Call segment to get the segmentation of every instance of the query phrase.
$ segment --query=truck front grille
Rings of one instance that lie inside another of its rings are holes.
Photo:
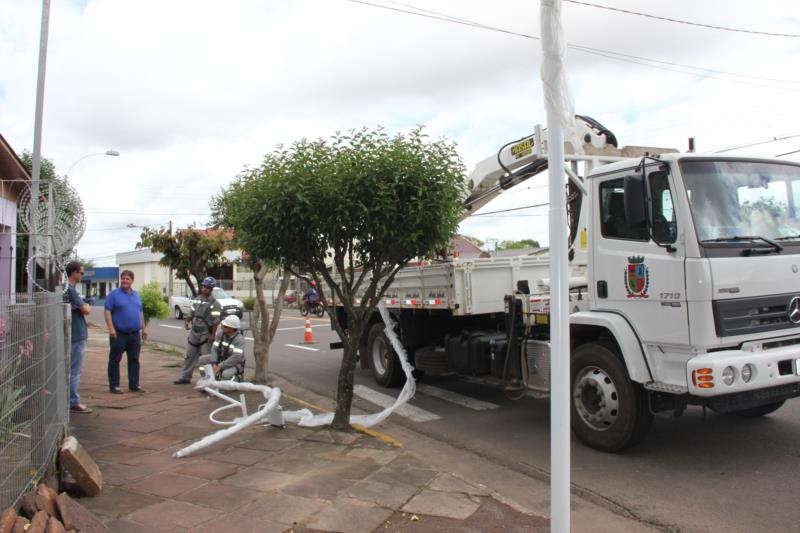
[[[800,323],[793,323],[789,317],[789,304],[798,294],[787,294],[734,299],[728,300],[716,300],[712,302],[717,336],[723,337],[795,328],[800,329]]]

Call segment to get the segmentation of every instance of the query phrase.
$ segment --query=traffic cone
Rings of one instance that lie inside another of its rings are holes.
[[[302,342],[304,344],[315,344],[316,342],[313,337],[312,328],[311,323],[309,318],[307,316],[305,323],[305,327],[304,338]]]

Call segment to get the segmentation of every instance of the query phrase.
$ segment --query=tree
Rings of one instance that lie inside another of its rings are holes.
[[[537,240],[529,239],[521,239],[523,240],[511,241],[501,241],[496,249],[501,250],[519,249],[528,248],[539,248],[540,244]]]
[[[277,264],[269,258],[260,256],[258,248],[253,248],[253,243],[263,227],[247,225],[242,216],[246,209],[257,209],[256,205],[252,203],[253,188],[258,187],[258,170],[251,170],[244,173],[211,201],[212,222],[219,228],[233,228],[233,245],[244,251],[242,260],[250,265],[253,275],[256,299],[253,311],[251,328],[253,332],[255,369],[254,383],[267,384],[269,361],[269,350],[275,335],[282,311],[283,299],[290,280],[290,273],[288,269],[282,269],[282,278],[277,297],[273,298],[274,313],[271,318],[264,294],[264,280],[269,271],[278,268]]]
[[[223,264],[225,260],[223,253],[228,247],[230,238],[223,231],[198,230],[193,225],[183,230],[179,230],[172,234],[165,228],[152,229],[147,227],[143,228],[137,248],[149,248],[154,252],[164,254],[159,264],[172,268],[176,277],[185,281],[189,287],[192,295],[197,295],[199,284],[206,275],[207,269]]]
[[[170,311],[169,307],[162,296],[157,282],[153,281],[144,285],[140,290],[139,293],[142,304],[145,325],[153,318],[163,319],[169,315]]]
[[[430,142],[419,127],[407,135],[391,137],[381,130],[373,131],[363,130],[335,136],[329,140],[301,141],[267,155],[260,168],[246,172],[230,187],[247,192],[239,195],[231,225],[237,233],[246,228],[259,228],[240,235],[244,248],[256,256],[291,269],[295,275],[315,280],[324,300],[331,293],[343,308],[345,318],[330,312],[333,325],[343,344],[343,354],[338,377],[333,428],[348,429],[357,352],[376,306],[397,273],[409,260],[447,248],[458,224],[465,194],[463,183],[464,167],[452,143],[442,140]]]

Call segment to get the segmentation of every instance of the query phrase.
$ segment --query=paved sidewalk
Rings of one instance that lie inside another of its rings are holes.
[[[221,428],[208,420],[209,413],[224,403],[186,385],[172,385],[181,363],[180,356],[145,347],[141,355],[143,393],[109,394],[106,373],[108,339],[100,329],[91,329],[81,387],[82,401],[95,411],[90,414],[71,414],[70,429],[102,469],[105,485],[100,496],[79,500],[112,530],[122,532],[212,531],[259,532],[416,532],[431,531],[466,532],[489,531],[524,532],[549,531],[549,521],[541,515],[546,512],[546,483],[528,478],[517,479],[488,462],[441,443],[431,443],[402,431],[403,445],[380,434],[335,431],[324,428],[307,429],[288,424],[284,429],[257,425],[183,459],[173,458],[173,452]],[[573,531],[653,531],[634,521],[626,520],[601,507],[580,501],[573,512]],[[281,404],[285,410],[299,409],[308,401],[319,405],[325,400],[279,379],[275,384],[285,392]],[[464,476],[467,472],[519,493],[515,483],[523,484],[522,504],[495,489]],[[248,406],[256,407],[264,399],[248,395]],[[397,427],[378,426],[378,431],[389,432]],[[123,362],[123,385],[126,380]]]

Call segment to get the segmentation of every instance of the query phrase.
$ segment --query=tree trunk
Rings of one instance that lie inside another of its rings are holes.
[[[350,429],[350,414],[352,403],[354,383],[354,372],[356,364],[358,351],[358,346],[362,327],[360,322],[351,324],[353,325],[348,330],[348,338],[345,340],[343,348],[343,356],[337,383],[337,388],[335,406],[335,413],[333,421],[331,425],[334,429],[345,430]]]
[[[254,379],[254,383],[266,385],[267,381],[270,339],[269,338],[269,313],[263,293],[263,284],[267,271],[267,267],[262,264],[259,268],[255,269],[253,275],[256,297],[256,304],[254,308],[254,314],[251,326],[253,331],[254,343],[255,374]]]

